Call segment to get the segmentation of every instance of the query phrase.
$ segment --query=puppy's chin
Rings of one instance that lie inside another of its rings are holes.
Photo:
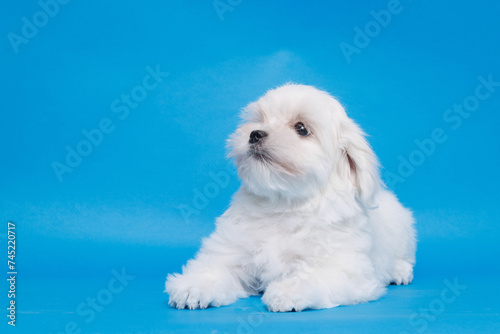
[[[306,171],[302,170],[300,166],[261,147],[256,146],[249,148],[247,152],[236,158],[237,167],[239,176],[248,191],[260,197],[264,197],[274,200],[282,199],[287,201],[308,198],[314,195],[318,188],[318,183],[315,177]]]

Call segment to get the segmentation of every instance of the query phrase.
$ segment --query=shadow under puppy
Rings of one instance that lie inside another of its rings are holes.
[[[412,281],[416,248],[414,220],[410,211],[402,206],[393,193],[384,188],[379,175],[377,158],[368,144],[362,131],[346,114],[340,103],[327,93],[310,86],[289,84],[270,91],[266,95],[246,107],[242,113],[243,123],[228,140],[229,156],[235,160],[242,185],[234,196],[230,207],[217,221],[215,233],[205,239],[199,253],[183,267],[182,274],[169,275],[165,284],[171,307],[195,309],[230,304],[239,299],[264,292],[262,299],[270,311],[278,312],[295,310],[328,308],[374,300],[384,294],[386,284],[408,284]]]

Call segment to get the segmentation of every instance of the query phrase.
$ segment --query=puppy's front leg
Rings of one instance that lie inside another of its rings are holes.
[[[245,291],[240,282],[237,275],[237,263],[239,256],[234,253],[234,249],[230,249],[225,245],[214,240],[213,236],[204,242],[204,246],[200,251],[195,259],[191,260],[183,267],[182,274],[169,275],[165,284],[166,291],[169,295],[169,305],[181,309],[185,308],[194,309],[202,309],[212,306],[216,307],[233,303],[239,298],[248,297],[249,293]]]
[[[385,292],[385,288],[383,284],[375,278],[369,267],[362,268],[344,267],[338,267],[338,263],[324,264],[320,266],[310,266],[305,264],[293,274],[285,278],[271,282],[266,289],[262,299],[270,311],[276,312],[299,311],[306,309],[315,309],[330,308],[342,305],[347,305],[360,303],[377,299]]]

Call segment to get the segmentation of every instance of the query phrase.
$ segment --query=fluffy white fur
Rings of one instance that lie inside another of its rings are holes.
[[[194,309],[231,304],[239,298],[263,293],[262,299],[271,312],[327,308],[370,301],[378,298],[384,293],[386,284],[409,284],[413,277],[416,246],[413,214],[400,204],[394,194],[384,188],[379,176],[377,159],[367,142],[364,133],[346,114],[342,106],[330,95],[313,87],[290,84],[270,91],[257,101],[246,107],[243,113],[243,123],[229,139],[230,156],[235,160],[242,186],[234,196],[230,208],[218,219],[215,232],[205,240],[199,253],[183,267],[182,274],[168,275],[165,290],[170,295],[169,303],[172,307]],[[255,130],[265,131],[267,135],[254,144],[249,142],[250,133]],[[300,136],[294,127],[300,121],[311,133],[307,136]]]

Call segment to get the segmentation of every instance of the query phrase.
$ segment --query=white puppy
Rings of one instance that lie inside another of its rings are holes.
[[[244,122],[229,139],[230,155],[235,160],[242,186],[234,196],[230,208],[217,220],[216,231],[203,244],[195,259],[188,261],[181,274],[168,275],[165,291],[170,295],[169,303],[172,307],[193,309],[231,304],[239,298],[263,293],[262,299],[270,311],[285,311],[327,308],[375,300],[383,294],[388,283],[407,284],[412,281],[416,247],[413,214],[400,204],[394,194],[384,188],[379,175],[377,159],[364,137],[364,133],[346,114],[342,106],[327,93],[310,86],[298,85],[285,85],[268,93],[243,111]]]

